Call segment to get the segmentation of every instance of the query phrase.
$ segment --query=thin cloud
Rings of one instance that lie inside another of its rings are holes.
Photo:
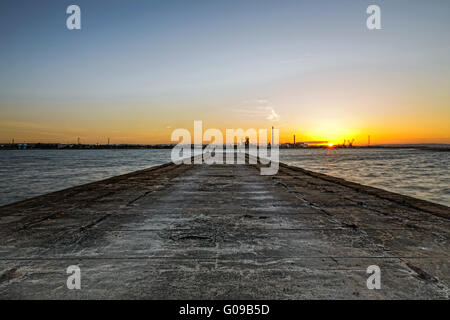
[[[252,100],[248,100],[244,101],[237,107],[231,110],[238,113],[242,116],[261,118],[271,121],[280,121],[280,116],[275,109],[268,100],[264,99],[256,99]]]
[[[267,120],[274,121],[278,121],[280,118],[280,116],[276,113],[274,109],[271,109],[270,112],[271,112],[266,118]]]

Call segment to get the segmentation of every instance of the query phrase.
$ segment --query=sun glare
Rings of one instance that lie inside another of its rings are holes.
[[[328,145],[329,148],[331,148],[335,145],[331,142],[329,142]]]

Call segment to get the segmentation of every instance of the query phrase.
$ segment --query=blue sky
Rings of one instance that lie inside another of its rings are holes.
[[[450,28],[450,1],[362,1],[354,0],[332,1],[247,0],[211,1],[19,1],[1,1],[0,8],[0,105],[6,129],[0,135],[3,140],[21,133],[21,128],[30,124],[26,137],[37,135],[46,127],[46,140],[75,135],[77,130],[88,136],[90,131],[96,134],[107,134],[111,128],[119,128],[119,137],[132,137],[128,132],[132,122],[141,117],[157,119],[167,127],[204,116],[214,124],[223,120],[223,110],[255,107],[255,101],[270,101],[262,109],[273,109],[280,116],[278,125],[297,131],[296,124],[287,120],[305,117],[316,118],[324,114],[361,114],[346,125],[352,126],[353,122],[366,123],[366,106],[348,105],[347,101],[365,101],[372,91],[378,96],[377,103],[390,102],[379,106],[388,110],[407,98],[411,90],[418,87],[423,94],[413,101],[435,97],[440,99],[430,110],[443,116],[450,73],[448,32]],[[370,31],[365,27],[366,9],[369,4],[379,4],[382,10],[382,30]],[[71,4],[80,5],[82,13],[82,30],[66,30],[66,7]],[[224,126],[243,118],[238,114],[225,117]],[[111,118],[97,123],[91,119],[111,112]],[[117,119],[124,113],[131,113],[126,125]],[[338,100],[343,91],[345,99],[333,107],[330,100]],[[426,106],[413,104],[412,109],[420,113]],[[399,113],[392,115],[397,118],[405,111],[400,107]],[[148,139],[152,134],[142,134],[142,139]],[[365,94],[352,94],[352,88]],[[443,128],[437,136],[447,135]],[[14,128],[14,123],[22,123],[22,127]],[[65,122],[69,116],[75,124]],[[393,88],[398,93],[391,98]],[[98,132],[94,128],[104,128]]]

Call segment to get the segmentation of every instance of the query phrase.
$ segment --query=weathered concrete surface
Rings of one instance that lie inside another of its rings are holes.
[[[143,299],[345,299],[420,298],[449,299],[449,208],[363,186],[284,165],[276,176],[260,176],[256,165],[177,165],[170,164],[50,194],[0,208],[0,299],[48,299],[120,298]],[[82,290],[68,290],[66,269],[70,264],[81,267]],[[382,290],[368,290],[366,268],[375,264],[381,268]]]

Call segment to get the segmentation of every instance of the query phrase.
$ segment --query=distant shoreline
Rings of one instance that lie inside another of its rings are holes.
[[[156,144],[152,145],[138,144],[116,144],[112,145],[98,144],[71,144],[49,143],[6,143],[4,144],[0,144],[0,150],[98,150],[143,149],[171,149],[177,144]],[[427,151],[437,151],[446,152],[450,151],[450,144],[409,144],[387,145],[359,146],[346,146],[336,145],[332,147],[325,145],[294,146],[289,143],[284,143],[279,146],[280,149],[415,149]],[[224,150],[227,146],[223,146]]]

